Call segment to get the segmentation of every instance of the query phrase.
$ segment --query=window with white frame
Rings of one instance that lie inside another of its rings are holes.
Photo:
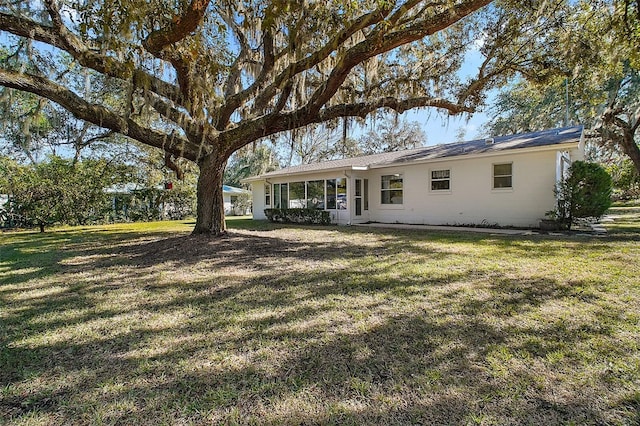
[[[299,182],[289,182],[289,208],[306,208],[306,198],[305,181]]]
[[[338,178],[336,179],[327,179],[325,182],[326,204],[325,210],[345,210],[347,207],[347,200],[346,196],[347,192],[347,178]]]
[[[269,184],[265,184],[264,189],[265,187],[265,206],[271,206],[271,185]]]
[[[326,209],[332,210],[336,208],[336,199],[337,191],[336,193],[337,186],[336,179],[327,179],[325,182],[326,204]]]
[[[325,190],[324,186],[325,184],[324,180],[318,180],[314,181],[306,181],[306,207],[313,209],[324,209],[325,201]]]
[[[502,163],[498,164],[493,164],[493,189],[508,189],[512,188],[512,163]]]
[[[288,208],[288,186],[287,182],[282,184],[273,184],[273,208]]]
[[[381,204],[403,204],[403,178],[402,174],[394,174],[392,175],[383,175],[381,178]]]
[[[451,186],[450,185],[450,169],[443,169],[439,170],[431,170],[431,191],[450,191]]]

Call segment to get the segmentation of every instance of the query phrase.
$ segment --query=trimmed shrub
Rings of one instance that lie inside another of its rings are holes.
[[[266,216],[269,221],[276,223],[316,224],[323,225],[329,225],[331,222],[329,212],[324,210],[301,208],[291,208],[283,209],[273,208],[264,210]]]
[[[607,210],[611,204],[612,180],[609,174],[599,164],[577,161],[571,165],[568,177],[560,183],[557,189],[558,201],[558,217],[569,226],[577,219],[586,218],[599,219]]]

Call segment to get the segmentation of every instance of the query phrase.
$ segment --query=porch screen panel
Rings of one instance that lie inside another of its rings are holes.
[[[274,204],[273,207],[276,208],[281,208],[281,199],[280,184],[274,184],[273,187],[273,200]]]
[[[355,182],[355,191],[354,189],[355,197],[355,215],[357,216],[361,216],[362,214],[362,180],[360,179],[356,179]]]
[[[336,202],[338,210],[346,210],[347,206],[347,178],[340,178],[336,179],[337,191],[337,202]]]
[[[364,206],[364,210],[367,211],[369,208],[369,194],[368,179],[364,179],[363,181],[364,191],[363,189],[364,198],[363,202]]]
[[[306,204],[307,208],[318,209],[324,209],[324,180],[317,180],[315,181],[307,181],[307,193]]]
[[[337,193],[336,180],[334,179],[327,179],[326,182],[326,205],[327,203],[326,209],[336,209],[336,197]]]
[[[289,184],[289,208],[304,208],[306,203],[305,194],[305,182],[293,182]]]
[[[281,195],[281,199],[280,208],[288,208],[288,198],[289,200],[288,193],[288,185],[289,184],[285,183],[284,184],[280,184]]]

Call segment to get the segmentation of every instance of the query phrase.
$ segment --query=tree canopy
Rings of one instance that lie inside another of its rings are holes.
[[[225,231],[221,183],[226,160],[239,148],[273,134],[346,117],[364,117],[380,108],[400,112],[419,107],[435,107],[451,114],[470,112],[483,100],[484,91],[533,59],[524,46],[556,22],[545,15],[549,2],[533,2],[506,10],[495,4],[489,13],[476,13],[491,0],[372,0],[288,1],[133,0],[105,1],[28,0],[17,2],[2,2],[0,6],[0,32],[11,41],[0,65],[0,85],[38,95],[60,105],[80,119],[162,150],[169,165],[178,157],[193,161],[199,166],[197,219],[194,233],[220,233]],[[483,59],[474,76],[462,78],[458,72],[469,48],[479,49]]]
[[[592,136],[605,149],[614,149],[628,157],[640,173],[640,150],[635,135],[640,125],[640,24],[640,5],[636,1],[614,0],[600,2],[588,1],[570,2],[558,11],[559,25],[531,46],[542,53],[540,60],[532,62],[532,67],[523,73],[525,78],[509,86],[499,94],[491,112],[492,118],[488,130],[494,134],[501,134],[537,130],[578,122],[584,124]]]

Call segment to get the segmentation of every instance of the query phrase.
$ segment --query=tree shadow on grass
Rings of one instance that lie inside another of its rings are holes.
[[[239,336],[230,336],[215,331],[223,328],[217,315],[202,315],[186,323],[171,326],[171,333],[186,335],[209,328],[209,339],[190,338],[152,355],[127,356],[163,333],[140,325],[119,336],[77,344],[64,343],[29,349],[10,348],[12,358],[28,358],[24,366],[31,377],[46,376],[48,370],[72,376],[85,371],[82,382],[69,382],[57,388],[16,397],[2,397],[0,410],[12,417],[34,412],[53,413],[74,422],[78,413],[64,403],[90,390],[101,389],[94,404],[116,407],[123,399],[135,403],[136,412],[110,410],[106,423],[118,423],[139,416],[155,423],[160,408],[183,420],[198,422],[229,419],[230,411],[236,410],[245,422],[286,423],[375,424],[464,423],[483,415],[501,422],[517,419],[516,423],[555,424],[568,422],[603,423],[603,417],[588,396],[572,395],[559,403],[544,389],[531,389],[539,379],[525,369],[505,378],[492,371],[487,360],[496,346],[505,345],[510,334],[484,320],[491,310],[472,316],[416,314],[388,315],[376,324],[357,332],[334,324],[336,332],[324,333],[319,329],[298,335],[269,327],[279,324],[288,325],[316,316],[319,312],[304,306],[292,309],[291,314],[267,321],[245,322]],[[550,332],[554,340],[570,345],[579,338],[567,328],[516,330],[532,338],[549,339]],[[260,359],[260,350],[277,349],[284,342],[287,350],[279,359]],[[289,308],[284,301],[267,300],[263,302],[269,308]],[[535,296],[542,300],[549,294],[543,292]],[[211,300],[207,307],[215,308],[216,302]]]
[[[608,391],[596,376],[590,384],[544,383],[558,373],[546,362],[553,354],[592,338],[609,339],[620,310],[612,307],[607,316],[593,305],[600,300],[595,292],[584,295],[578,288],[590,288],[599,283],[564,282],[539,278],[519,279],[499,273],[480,279],[473,270],[447,270],[436,276],[417,273],[398,273],[402,259],[415,258],[422,262],[442,262],[453,254],[421,244],[420,237],[382,233],[378,241],[353,243],[333,237],[318,241],[269,233],[239,234],[223,239],[183,236],[128,243],[126,238],[105,246],[69,246],[55,257],[57,275],[73,281],[38,285],[14,276],[12,284],[29,283],[33,294],[9,290],[0,293],[0,300],[8,310],[1,316],[0,380],[6,387],[0,395],[0,416],[17,420],[40,414],[65,423],[139,423],[406,424],[481,423],[559,424],[568,422],[602,424],[611,419],[602,400],[593,400],[597,392]],[[514,321],[561,300],[590,308],[568,326],[559,321],[528,323]],[[192,267],[204,274],[193,279],[162,278],[158,274]],[[580,359],[561,367],[585,374]],[[454,241],[455,235],[433,237]],[[471,289],[461,290],[461,283],[470,283]]]

